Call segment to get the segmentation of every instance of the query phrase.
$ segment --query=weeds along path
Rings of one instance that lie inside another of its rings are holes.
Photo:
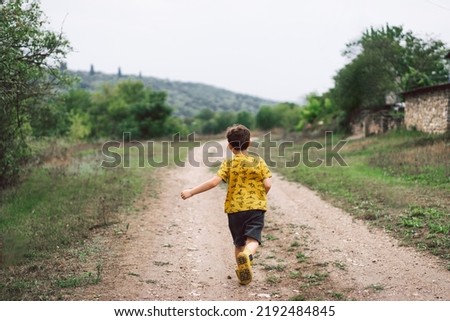
[[[398,242],[382,231],[368,228],[362,221],[352,219],[350,215],[328,204],[317,196],[314,192],[300,185],[275,178],[274,187],[270,194],[270,200],[281,219],[296,224],[302,224],[306,226],[310,234],[310,238],[308,254],[319,262],[324,262],[328,265],[329,279],[338,288],[346,289],[345,294],[350,298],[358,300],[450,300],[450,271],[446,270],[445,265],[436,258],[424,253],[419,253],[413,249],[399,246]]]
[[[155,197],[145,197],[138,212],[126,218],[127,232],[119,238],[113,237],[104,261],[102,282],[80,290],[74,299],[93,300],[288,300],[450,300],[450,274],[437,259],[401,246],[381,231],[371,230],[362,222],[353,220],[348,214],[328,204],[307,188],[295,183],[287,182],[275,174],[269,197],[270,210],[266,213],[266,226],[264,232],[264,242],[255,259],[254,282],[245,287],[238,284],[234,272],[233,247],[223,208],[225,186],[219,187],[184,201],[180,197],[181,190],[195,185],[215,175],[207,166],[195,167],[186,163],[186,167],[167,168],[156,171],[159,182]],[[196,148],[195,160],[201,160],[201,148]]]

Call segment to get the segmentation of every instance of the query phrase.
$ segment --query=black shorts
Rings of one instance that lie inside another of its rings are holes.
[[[261,210],[249,210],[251,211],[246,211],[228,214],[228,218],[229,228],[232,235],[233,241],[235,246],[245,246],[247,237],[252,238],[256,240],[261,244],[261,236],[262,230],[264,226],[264,215],[265,211]]]

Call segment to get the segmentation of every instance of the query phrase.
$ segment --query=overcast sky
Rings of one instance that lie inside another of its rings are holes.
[[[61,30],[69,40],[74,50],[68,57],[68,67],[72,70],[89,70],[91,63],[97,72],[116,73],[120,65],[123,74],[139,74],[167,79],[205,83],[237,92],[282,101],[296,101],[313,91],[323,93],[333,86],[333,75],[347,63],[341,54],[346,44],[359,38],[363,31],[371,26],[378,27],[386,24],[402,26],[419,37],[425,38],[429,36],[443,41],[450,47],[450,0],[309,0],[81,0],[41,0],[41,7],[51,23],[50,28],[57,31]]]

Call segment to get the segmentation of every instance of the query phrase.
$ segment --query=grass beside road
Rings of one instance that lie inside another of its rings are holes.
[[[430,135],[418,132],[396,131],[388,134],[350,141],[338,152],[349,166],[341,166],[334,161],[332,166],[309,167],[302,164],[287,169],[282,162],[277,162],[279,171],[288,179],[299,182],[319,192],[324,198],[358,218],[368,221],[373,225],[384,229],[400,240],[404,245],[413,246],[421,250],[425,250],[444,259],[450,267],[450,135]],[[325,148],[321,149],[310,149],[310,159],[326,159]],[[292,153],[301,151],[302,144],[298,144],[286,153],[286,158],[292,157]],[[338,144],[335,137],[334,145]]]
[[[36,153],[34,166],[30,167],[20,184],[2,192],[0,196],[0,300],[37,300],[60,299],[60,290],[95,283],[101,281],[102,263],[94,254],[103,251],[101,244],[96,243],[94,234],[107,226],[114,225],[119,229],[126,229],[119,224],[122,216],[133,211],[133,201],[147,189],[153,188],[157,181],[148,178],[153,177],[154,169],[147,165],[143,168],[138,168],[139,159],[137,149],[130,148],[130,167],[102,168],[100,164],[104,157],[100,152],[101,145],[72,145],[66,142],[57,141],[45,142],[40,141],[35,146]],[[79,271],[79,262],[93,260],[92,269],[88,271]],[[154,151],[154,158],[160,158],[160,145]],[[119,154],[123,154],[123,150],[118,149]]]

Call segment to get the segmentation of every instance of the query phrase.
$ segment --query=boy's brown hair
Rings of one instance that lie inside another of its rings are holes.
[[[250,130],[246,127],[245,126],[240,124],[237,124],[230,127],[227,130],[226,136],[229,143],[235,150],[242,151],[246,151],[250,144]]]

